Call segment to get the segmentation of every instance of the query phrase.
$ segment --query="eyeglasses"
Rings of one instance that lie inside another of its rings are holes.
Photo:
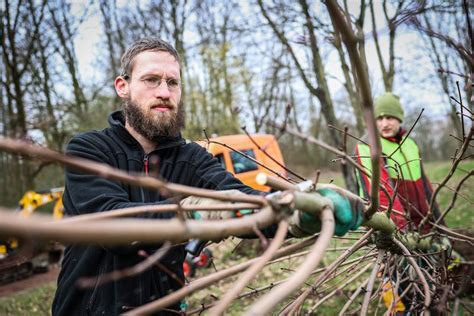
[[[182,85],[181,80],[173,78],[164,78],[157,76],[150,76],[140,79],[148,88],[156,88],[160,86],[163,81],[165,82],[167,87],[169,91],[176,91],[181,88]],[[130,77],[128,75],[123,76],[127,81]]]

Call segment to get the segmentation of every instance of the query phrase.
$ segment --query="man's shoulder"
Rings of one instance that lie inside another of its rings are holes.
[[[204,147],[195,142],[191,141],[192,142],[187,142],[181,146],[181,152],[185,153],[190,156],[195,157],[205,156],[209,156],[210,155]]]
[[[107,147],[110,143],[115,141],[108,128],[102,130],[93,130],[81,132],[76,134],[70,141],[68,145],[68,148],[74,147],[89,146],[95,147],[103,149]]]
[[[112,137],[110,134],[110,130],[109,132],[107,127],[106,129],[100,130],[91,130],[77,133],[72,137],[71,142],[76,141],[103,141],[111,139]]]

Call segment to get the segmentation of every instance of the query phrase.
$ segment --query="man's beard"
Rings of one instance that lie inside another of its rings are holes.
[[[170,109],[166,112],[154,112],[151,108],[147,110],[143,109],[136,103],[127,98],[124,103],[124,110],[126,122],[136,131],[150,141],[155,141],[161,138],[172,138],[177,137],[185,125],[185,112],[184,105],[181,101],[175,108]]]

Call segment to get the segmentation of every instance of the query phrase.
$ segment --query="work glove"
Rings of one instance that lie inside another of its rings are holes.
[[[324,188],[316,191],[316,192],[332,201],[334,206],[335,230],[335,235],[340,236],[345,235],[348,231],[357,229],[363,221],[363,216],[364,206],[360,199],[345,194],[343,190],[337,190],[328,188]],[[289,229],[290,233],[296,237],[302,237],[314,234],[321,230],[321,223],[319,218],[317,215],[296,210],[290,219],[290,225]]]

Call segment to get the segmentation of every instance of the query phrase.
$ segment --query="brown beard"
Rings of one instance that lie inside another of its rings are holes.
[[[172,138],[177,137],[185,125],[185,112],[184,105],[181,101],[177,106],[177,110],[173,109],[168,112],[170,113],[157,113],[158,115],[144,110],[137,104],[129,99],[126,99],[123,104],[126,121],[133,129],[146,138],[151,141],[156,141],[161,138]]]

